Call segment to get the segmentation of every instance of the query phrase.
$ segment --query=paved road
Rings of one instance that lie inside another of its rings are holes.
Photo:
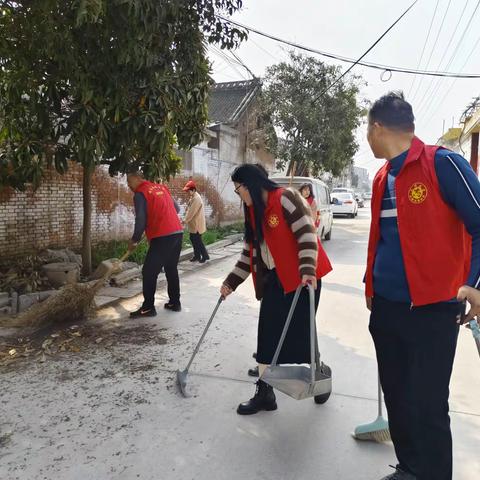
[[[0,432],[12,432],[0,448],[0,478],[28,480],[140,479],[157,480],[294,480],[305,479],[348,480],[374,480],[389,472],[388,464],[394,463],[393,446],[356,442],[349,436],[355,425],[373,420],[376,414],[376,367],[372,345],[367,328],[368,316],[364,306],[362,284],[369,217],[365,208],[356,219],[336,219],[331,242],[325,244],[336,269],[324,281],[318,320],[322,358],[333,367],[335,392],[327,404],[319,406],[308,400],[298,402],[278,394],[279,410],[248,417],[238,417],[235,412],[238,402],[248,399],[253,394],[253,385],[246,376],[255,342],[258,309],[249,280],[223,304],[187,381],[194,397],[182,399],[175,389],[173,371],[184,364],[216,301],[220,284],[234,262],[239,246],[229,247],[229,257],[182,279],[184,310],[179,315],[164,311],[156,318],[134,323],[125,319],[127,311],[138,305],[138,299],[104,311],[92,325],[102,336],[107,331],[126,331],[119,342],[107,347],[95,344],[79,353],[20,368],[3,374]],[[479,360],[472,340],[466,330],[461,335],[452,388],[452,420],[455,439],[455,480],[471,480],[479,478],[480,387]],[[160,292],[157,303],[163,302],[164,296]]]

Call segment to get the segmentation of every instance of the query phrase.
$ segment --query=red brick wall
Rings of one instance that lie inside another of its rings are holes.
[[[9,258],[39,251],[47,247],[58,248],[68,247],[75,250],[81,248],[82,238],[83,207],[82,200],[82,169],[75,164],[71,164],[68,172],[64,176],[51,171],[45,177],[40,187],[35,192],[30,188],[23,192],[6,189],[0,190],[0,259]],[[134,221],[133,198],[132,192],[128,188],[124,177],[111,178],[106,170],[99,168],[94,175],[92,193],[92,245],[101,241],[129,239],[132,233]],[[204,199],[207,222],[210,225],[241,219],[241,210],[226,208],[221,196],[209,180],[200,176],[194,176],[198,190]],[[172,194],[179,202],[184,207],[188,201],[188,195],[181,190],[190,177],[178,176],[169,183]]]
[[[34,191],[30,188],[23,193],[7,189],[0,191],[0,259],[27,254],[48,247],[68,247],[75,249],[81,248],[83,210],[82,201],[82,169],[72,163],[69,170],[65,175],[49,172],[38,189]],[[123,179],[111,178],[105,170],[98,169],[93,178],[92,213],[92,239],[94,243],[103,240],[124,239],[131,235],[134,216],[132,202],[132,195]]]

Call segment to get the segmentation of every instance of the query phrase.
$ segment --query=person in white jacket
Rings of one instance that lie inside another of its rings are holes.
[[[186,184],[183,189],[183,191],[189,192],[190,198],[185,215],[184,222],[187,227],[190,234],[190,239],[194,250],[194,254],[190,261],[197,261],[200,263],[204,263],[210,258],[202,239],[202,235],[206,230],[206,225],[203,201],[196,188],[194,181],[190,180]]]

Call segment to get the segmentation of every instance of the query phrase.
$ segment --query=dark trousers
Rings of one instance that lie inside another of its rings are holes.
[[[209,257],[208,253],[204,244],[202,240],[202,235],[199,233],[190,233],[190,238],[194,251],[194,258],[201,260],[204,259],[208,259]]]
[[[449,385],[455,353],[459,328],[456,321],[461,308],[457,303],[441,303],[420,307],[411,308],[409,304],[392,302],[377,296],[373,300],[372,310],[369,328],[375,344],[381,383],[384,393],[388,413],[390,430],[400,468],[415,475],[418,480],[452,480],[452,442],[448,403]]]
[[[296,292],[285,294],[275,269],[264,272],[264,281],[263,297],[261,302],[258,327],[256,359],[259,364],[271,364],[273,357],[278,345],[294,297]],[[310,315],[309,294],[306,288],[303,288],[298,301],[278,359],[279,364],[299,363],[311,363],[310,340]],[[321,289],[321,281],[319,278],[315,295],[315,313],[318,307]]]
[[[144,299],[143,308],[153,308],[158,276],[163,266],[166,277],[168,289],[169,302],[177,304],[180,303],[180,291],[178,271],[177,267],[181,250],[182,244],[183,233],[179,233],[162,237],[158,237],[151,240],[142,270],[143,278],[143,291]]]

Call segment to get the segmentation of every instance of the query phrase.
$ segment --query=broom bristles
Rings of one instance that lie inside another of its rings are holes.
[[[32,306],[27,310],[14,317],[0,317],[0,326],[6,327],[25,328],[35,328],[46,327],[52,324],[57,323],[73,322],[84,319],[89,316],[93,309],[94,299],[98,290],[102,288],[110,276],[119,268],[121,261],[117,261],[106,271],[100,279],[84,283],[74,283],[66,285],[45,300]]]
[[[384,430],[380,430],[368,432],[358,433],[353,432],[353,437],[358,440],[369,441],[374,441],[380,443],[384,442],[391,441],[391,437],[389,429]]]
[[[103,284],[101,281],[82,284],[68,284],[42,302],[35,304],[27,310],[14,317],[8,317],[1,319],[0,324],[6,327],[34,328],[45,327],[55,323],[62,323],[84,319],[88,316],[93,305],[95,295],[98,290]]]
[[[388,423],[389,422],[380,416],[373,422],[368,424],[358,426],[352,435],[355,439],[368,441],[383,442],[390,441],[391,437]]]

